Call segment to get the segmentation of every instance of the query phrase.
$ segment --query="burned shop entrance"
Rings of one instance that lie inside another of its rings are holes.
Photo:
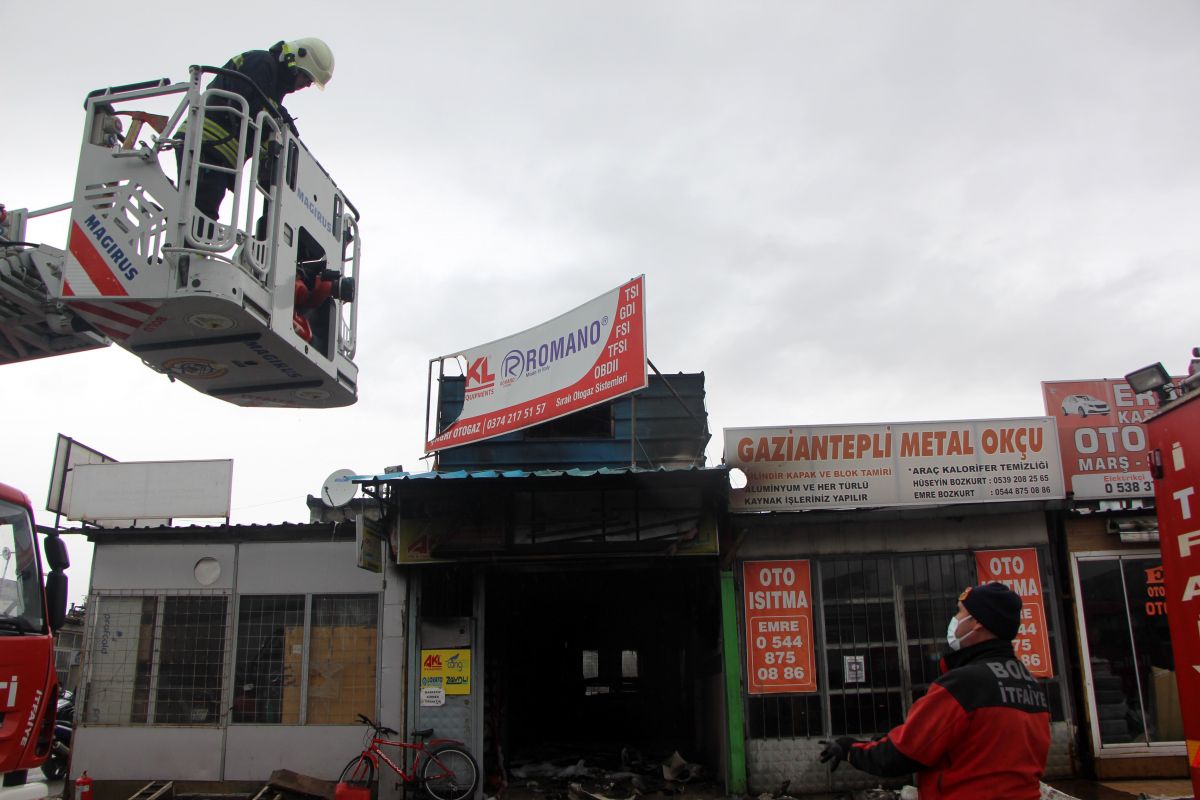
[[[555,563],[489,569],[485,578],[485,738],[490,752],[501,752],[510,771],[524,764],[560,763],[565,767],[585,760],[589,767],[614,770],[663,761],[677,751],[688,761],[717,767],[721,724],[721,684],[719,638],[719,584],[714,560],[676,559],[654,565]]]
[[[486,775],[520,778],[522,765],[559,765],[628,772],[649,764],[662,782],[661,763],[676,754],[719,775],[724,714],[717,514],[725,479],[723,471],[618,470],[604,472],[476,473],[433,481],[402,481],[396,485],[400,560],[414,566],[415,655],[457,657],[460,665],[470,664],[469,706],[466,695],[422,700],[415,716],[425,727],[446,728],[445,718],[461,704]],[[424,660],[416,664],[425,690]]]

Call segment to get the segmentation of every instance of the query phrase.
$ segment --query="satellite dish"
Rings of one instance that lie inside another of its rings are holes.
[[[348,503],[357,493],[358,485],[349,481],[349,478],[357,474],[354,470],[342,469],[334,472],[325,480],[322,486],[320,497],[326,504],[332,507],[339,507]]]

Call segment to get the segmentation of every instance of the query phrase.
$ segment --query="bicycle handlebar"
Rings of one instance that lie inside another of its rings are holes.
[[[399,733],[395,730],[377,723],[361,713],[356,715],[358,720],[364,724],[370,727],[377,733],[385,736]]]

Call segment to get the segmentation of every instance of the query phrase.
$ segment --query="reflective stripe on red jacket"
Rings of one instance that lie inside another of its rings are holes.
[[[1037,800],[1050,742],[1050,712],[1044,690],[1017,659],[1009,641],[991,640],[947,656],[942,668],[947,670],[911,708],[905,722],[877,741],[853,744],[848,757],[854,767],[873,774],[891,776],[917,772],[920,800]]]

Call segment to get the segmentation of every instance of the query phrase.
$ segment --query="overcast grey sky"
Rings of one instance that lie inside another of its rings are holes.
[[[1195,320],[1200,192],[1200,5],[1193,2],[576,2],[329,3],[162,5],[137,11],[92,2],[37,3],[2,1],[3,119],[0,129],[0,203],[34,209],[70,200],[87,91],[160,76],[183,80],[189,63],[220,64],[237,52],[300,36],[323,37],[336,52],[337,71],[326,92],[302,91],[287,101],[306,142],[363,214],[358,405],[342,410],[303,412],[233,408],[156,375],[118,348],[2,368],[7,413],[0,476],[44,502],[56,432],[64,433],[122,460],[234,458],[234,523],[306,520],[304,500],[334,468],[420,470],[427,359],[528,328],[645,272],[649,356],[663,372],[705,371],[715,464],[723,427],[1041,415],[1040,380],[1115,376],[1159,359],[1178,374],[1200,336]],[[67,222],[61,214],[33,231],[38,240],[62,247]]]

